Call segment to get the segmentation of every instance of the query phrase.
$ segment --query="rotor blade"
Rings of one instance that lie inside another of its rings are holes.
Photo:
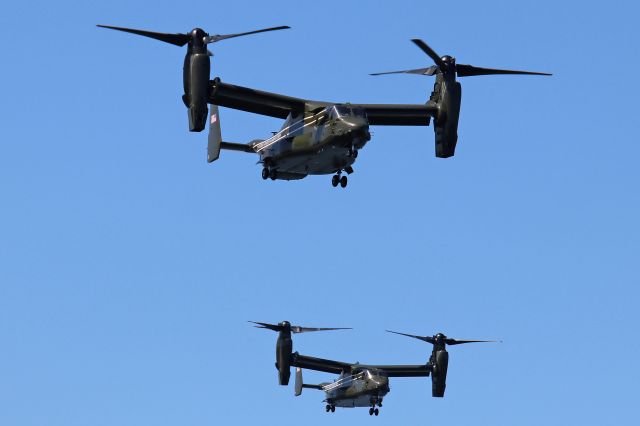
[[[97,27],[111,29],[135,34],[155,39],[178,46],[183,46],[188,43],[189,39],[189,34],[174,34],[154,32],[143,30],[134,29],[119,27],[103,25],[97,25]]]
[[[489,343],[502,343],[502,341],[476,340],[460,340],[448,338],[444,340],[447,345],[454,345],[470,343],[482,343],[480,342]]]
[[[496,69],[477,67],[471,65],[457,64],[456,67],[458,77],[474,76],[485,75],[536,75],[551,76],[552,74],[548,73],[525,71]]]
[[[370,74],[372,76],[384,75],[393,74],[413,74],[430,76],[435,74],[438,68],[435,66],[429,66],[431,67],[408,70],[394,71],[374,73]]]
[[[282,327],[278,325],[266,323],[251,321],[247,321],[254,324],[259,324],[254,327],[258,328],[262,328],[269,329],[275,331],[280,331]]]
[[[412,39],[413,44],[414,43],[430,57],[440,69],[445,69],[446,67],[445,63],[442,61],[441,57],[422,40],[418,39]]]
[[[387,330],[386,329],[387,332],[405,336],[414,338],[420,340],[430,343],[433,343],[433,338],[429,336],[422,336],[407,334],[393,331]]]
[[[314,328],[295,326],[291,326],[291,331],[294,333],[314,332],[319,331],[323,331],[340,330],[353,329],[351,328]]]
[[[219,35],[214,35],[205,37],[204,40],[205,43],[214,43],[226,39],[242,36],[265,32],[278,30],[289,29],[289,26],[277,26],[279,27],[274,27],[256,30],[254,31],[233,34]]]

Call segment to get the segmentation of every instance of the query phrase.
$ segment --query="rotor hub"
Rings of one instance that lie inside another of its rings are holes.
[[[199,28],[194,28],[190,33],[190,39],[189,44],[190,44],[194,47],[204,47],[205,43],[204,38],[209,35],[203,29]]]

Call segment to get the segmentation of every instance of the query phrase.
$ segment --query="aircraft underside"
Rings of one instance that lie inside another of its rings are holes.
[[[334,406],[338,407],[347,408],[367,407],[371,407],[375,404],[382,403],[382,398],[374,395],[365,394],[353,398],[349,398],[339,399],[330,400]]]
[[[271,158],[267,162],[271,171],[275,171],[276,179],[289,180],[301,179],[309,175],[320,175],[335,174],[339,178],[343,171],[349,174],[353,172],[352,166],[358,154],[358,149],[362,148],[368,140],[370,135],[366,134],[348,135],[348,137],[333,138],[330,142],[320,145],[317,149],[312,148],[305,150],[287,152]]]
[[[290,153],[283,156],[273,163],[273,167],[280,173],[290,173],[300,175],[301,178],[307,175],[320,175],[336,173],[350,166],[355,162],[355,158],[349,156],[349,149],[344,147],[337,147],[333,145],[327,145],[318,151],[302,153]]]

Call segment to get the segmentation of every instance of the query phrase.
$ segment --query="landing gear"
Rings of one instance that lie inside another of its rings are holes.
[[[269,176],[271,179],[272,180],[276,180],[277,178],[277,171],[275,169],[271,169],[269,172]]]
[[[325,408],[326,412],[335,412],[335,406],[331,404],[327,404]]]
[[[332,178],[332,186],[336,188],[339,184],[343,189],[347,186],[348,180],[347,176],[343,176],[342,174],[343,170],[347,175],[353,174],[354,170],[352,166],[348,165],[348,166],[344,167],[344,169],[339,169],[336,173]]]
[[[270,176],[270,172],[268,168],[266,167],[265,166],[262,170],[262,175],[261,175],[263,180],[265,180],[269,178]]]
[[[375,407],[378,406],[378,407],[382,407],[382,399],[377,397],[370,400],[371,406],[369,410],[369,415],[373,415],[378,416],[379,414],[379,409]]]
[[[343,188],[347,187],[348,180],[347,176],[343,176],[339,173],[332,177],[332,186],[337,188],[338,184]]]

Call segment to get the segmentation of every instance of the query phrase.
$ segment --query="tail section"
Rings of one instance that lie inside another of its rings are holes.
[[[302,389],[304,388],[320,390],[324,390],[323,389],[322,385],[307,384],[303,383],[302,369],[299,367],[296,368],[295,383],[295,396],[300,396],[302,393]]]
[[[254,141],[248,144],[229,142],[222,141],[220,119],[218,106],[212,104],[209,108],[209,129],[207,153],[207,160],[209,164],[215,161],[219,158],[221,149],[245,152],[250,153],[257,153],[253,146],[258,142]]]

